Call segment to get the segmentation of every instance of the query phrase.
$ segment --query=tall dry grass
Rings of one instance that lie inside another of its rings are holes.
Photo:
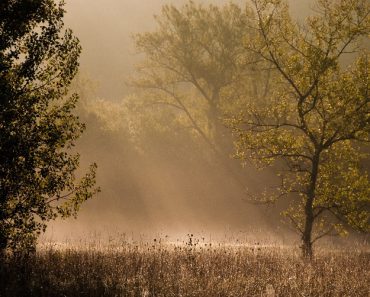
[[[151,242],[131,243],[124,242],[120,245],[95,246],[58,248],[51,246],[40,249],[35,256],[24,262],[10,256],[0,269],[0,296],[43,296],[47,297],[60,296],[138,296],[142,297],[157,296],[210,296],[287,296],[334,296],[343,297],[370,296],[370,254],[359,250],[337,250],[317,249],[315,260],[309,263],[302,260],[299,251],[293,248],[279,246],[245,245],[209,244],[196,240],[190,235],[188,240],[182,244],[166,244],[159,240]]]

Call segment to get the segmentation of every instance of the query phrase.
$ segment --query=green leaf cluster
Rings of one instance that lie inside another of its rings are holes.
[[[63,19],[64,13],[63,2],[57,3],[51,0],[41,0],[11,1],[5,0],[0,3],[0,250],[10,248],[14,250],[33,247],[38,234],[46,229],[46,222],[60,215],[64,216],[75,215],[81,204],[98,190],[95,186],[96,164],[92,164],[89,171],[81,180],[77,179],[75,173],[79,165],[79,154],[70,154],[74,144],[85,128],[73,111],[79,98],[75,95],[68,95],[68,88],[78,69],[78,59],[81,49],[78,39],[73,35],[71,30],[64,29]]]

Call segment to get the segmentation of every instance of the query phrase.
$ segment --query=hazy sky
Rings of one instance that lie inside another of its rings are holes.
[[[99,83],[98,95],[104,98],[113,100],[122,98],[127,92],[127,88],[124,83],[125,78],[132,72],[134,63],[137,59],[132,43],[131,36],[135,33],[151,30],[155,27],[155,22],[152,16],[160,13],[161,5],[168,4],[180,5],[186,2],[185,0],[67,0],[67,15],[65,20],[68,27],[72,28],[76,35],[80,39],[83,49],[81,60],[81,70]],[[295,0],[291,2],[291,7],[294,14],[300,17],[304,17],[309,12],[309,3],[313,0]],[[198,2],[220,4],[230,2],[225,0],[198,0]],[[246,3],[243,0],[233,1],[239,3]]]
[[[126,142],[118,137],[99,134],[99,128],[88,126],[85,141],[81,148],[82,157],[98,163],[98,181],[103,190],[99,197],[85,204],[76,221],[52,224],[49,233],[68,234],[72,231],[88,232],[97,227],[109,226],[109,229],[121,229],[134,231],[147,230],[153,227],[166,232],[172,231],[182,235],[189,231],[193,232],[198,229],[213,233],[217,230],[223,234],[229,228],[233,230],[244,230],[249,227],[262,226],[269,215],[261,215],[260,211],[243,200],[245,194],[225,172],[215,172],[201,164],[194,165],[186,160],[171,160],[166,153],[166,143],[161,144],[161,152],[152,154],[150,158],[143,159],[132,153]],[[167,3],[180,5],[187,0],[69,0],[66,7],[67,11],[65,22],[80,39],[83,49],[81,60],[81,71],[92,79],[99,82],[98,96],[104,99],[118,101],[126,96],[129,91],[125,85],[125,78],[133,72],[134,65],[138,58],[134,51],[131,38],[132,34],[152,30],[156,27],[153,15],[160,13],[161,6]],[[296,16],[302,17],[308,13],[307,0],[294,1],[292,9]],[[247,173],[250,183],[257,187],[261,181],[254,169]],[[223,4],[225,0],[202,0],[203,3]],[[276,227],[276,222],[267,223]],[[245,3],[242,0],[233,2]]]

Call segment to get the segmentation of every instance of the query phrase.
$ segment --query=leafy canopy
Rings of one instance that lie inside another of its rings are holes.
[[[0,2],[0,249],[10,248],[19,249],[32,246],[38,234],[46,228],[46,222],[59,216],[66,217],[77,214],[80,204],[99,190],[94,187],[96,164],[92,164],[88,173],[79,180],[76,179],[76,171],[79,165],[79,155],[70,153],[76,140],[84,130],[84,126],[73,113],[78,97],[68,94],[68,86],[78,70],[78,59],[81,49],[78,39],[74,37],[71,30],[64,30],[63,17],[64,13],[63,2],[57,4],[51,0],[5,0]]]
[[[367,174],[361,167],[361,162],[366,156],[360,148],[369,143],[370,121],[369,78],[369,52],[361,46],[368,37],[370,30],[370,3],[365,0],[318,0],[315,13],[303,23],[293,20],[290,16],[287,4],[283,1],[275,0],[254,0],[256,20],[255,30],[258,34],[254,40],[245,40],[246,49],[252,57],[259,56],[261,60],[260,69],[268,68],[273,71],[273,88],[268,96],[250,99],[240,114],[229,120],[228,124],[233,127],[236,138],[237,157],[243,160],[251,159],[259,166],[277,164],[282,180],[276,196],[265,196],[257,198],[261,202],[274,202],[279,198],[290,196],[290,206],[284,213],[302,236],[305,250],[308,254],[312,253],[312,243],[324,235],[340,233],[348,226],[367,232],[370,230],[369,223],[370,182]],[[355,57],[355,61],[346,66],[342,57],[350,53]]]
[[[135,85],[142,89],[148,90],[146,104],[165,107],[183,122],[183,126],[187,127],[213,150],[218,152],[222,149],[223,139],[226,132],[220,121],[224,108],[221,93],[225,88],[238,82],[242,76],[246,74],[246,66],[241,63],[243,48],[243,37],[246,33],[245,26],[249,23],[250,11],[244,11],[237,5],[230,3],[221,7],[213,5],[205,6],[199,5],[192,1],[188,1],[183,7],[177,8],[173,6],[164,6],[161,14],[156,18],[158,26],[155,31],[136,35],[135,41],[138,51],[145,54],[144,62],[138,67],[138,74],[135,80]]]

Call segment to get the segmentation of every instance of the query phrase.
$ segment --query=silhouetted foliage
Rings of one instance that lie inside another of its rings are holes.
[[[38,234],[45,230],[47,221],[54,219],[59,215],[65,217],[76,215],[81,203],[98,191],[95,187],[95,174],[96,164],[92,164],[88,173],[78,181],[74,173],[79,165],[79,155],[69,153],[75,141],[84,130],[84,126],[73,113],[78,96],[68,94],[68,86],[78,70],[78,60],[81,49],[78,39],[72,35],[72,31],[63,28],[64,2],[56,3],[51,0],[5,0],[0,2],[0,252],[7,248],[18,250],[33,248]]]

